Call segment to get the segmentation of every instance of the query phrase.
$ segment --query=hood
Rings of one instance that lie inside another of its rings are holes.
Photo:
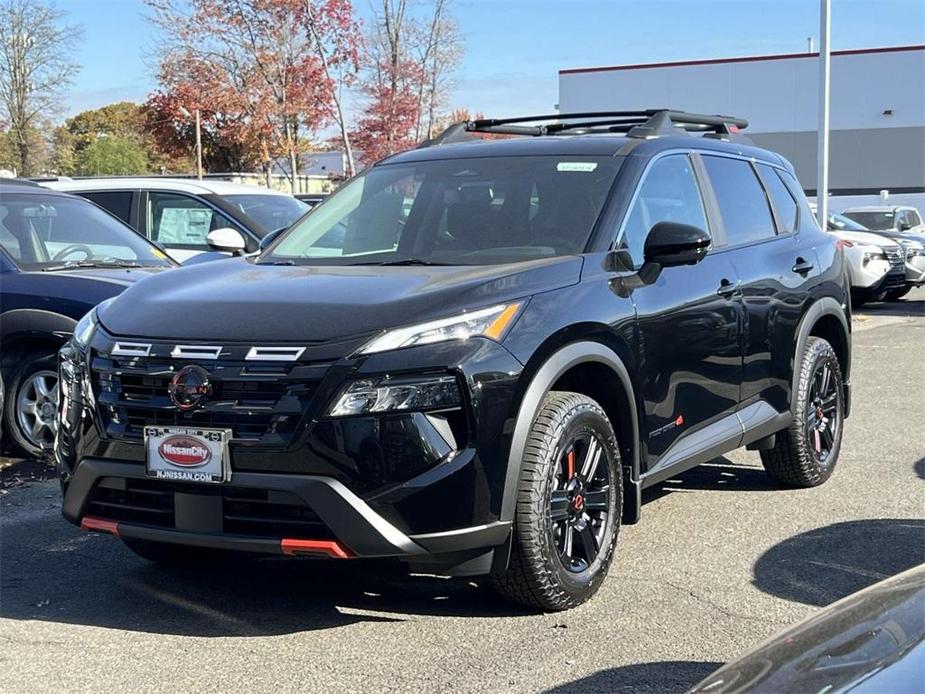
[[[60,270],[52,272],[35,271],[34,274],[48,277],[65,278],[83,282],[94,282],[112,285],[118,292],[140,280],[160,273],[171,268],[165,267],[144,267],[142,268],[76,268],[72,270]]]
[[[240,257],[185,267],[152,278],[141,285],[129,288],[100,313],[100,322],[112,335],[153,339],[236,342],[319,342],[379,332],[384,329],[452,315],[468,309],[483,307],[578,283],[582,264],[582,257],[571,256],[492,266],[285,266],[259,265]]]
[[[897,243],[883,236],[870,232],[851,231],[840,230],[829,232],[841,239],[862,244],[878,246],[886,250],[898,250],[899,248]]]

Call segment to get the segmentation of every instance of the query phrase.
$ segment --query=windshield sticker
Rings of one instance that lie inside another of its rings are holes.
[[[597,162],[559,162],[557,165],[557,171],[562,172],[593,172],[597,167]]]

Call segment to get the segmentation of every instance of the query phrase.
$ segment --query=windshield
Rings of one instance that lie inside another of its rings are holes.
[[[867,227],[863,226],[855,221],[843,215],[831,213],[828,217],[828,224],[829,230],[848,231],[870,231]]]
[[[274,243],[260,261],[339,265],[392,263],[449,264],[453,265],[502,263],[583,252],[622,159],[614,157],[562,156],[520,156],[445,160],[376,166],[354,179]]]
[[[862,225],[869,230],[886,230],[894,228],[894,213],[891,211],[854,211],[850,212],[845,212],[844,216],[849,218]]]
[[[300,200],[283,195],[247,194],[233,194],[220,196],[228,203],[236,207],[245,214],[260,224],[268,231],[273,231],[289,227],[295,221],[311,208]]]
[[[134,231],[95,205],[81,198],[11,192],[5,190],[0,201],[0,246],[24,269],[66,269],[70,267],[105,266],[169,266],[173,265],[160,250]]]

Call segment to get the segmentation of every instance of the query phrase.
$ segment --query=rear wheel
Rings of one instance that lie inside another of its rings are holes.
[[[844,407],[843,379],[837,356],[829,343],[821,338],[809,337],[799,366],[800,374],[797,391],[793,395],[797,400],[792,423],[787,429],[777,434],[774,447],[761,453],[762,462],[770,477],[779,483],[791,487],[813,487],[824,483],[832,474],[840,449]]]
[[[507,598],[534,608],[551,611],[567,609],[585,602],[597,591],[609,568],[618,533],[622,507],[622,481],[619,448],[611,424],[601,407],[593,400],[583,395],[569,392],[551,392],[546,397],[529,435],[519,482],[511,560],[507,570],[493,577],[496,588]]]
[[[16,445],[26,454],[32,456],[39,456],[48,451],[53,444],[56,430],[56,418],[58,399],[58,375],[55,355],[30,356],[15,372],[9,384],[9,390],[6,394],[5,411],[5,430]]]

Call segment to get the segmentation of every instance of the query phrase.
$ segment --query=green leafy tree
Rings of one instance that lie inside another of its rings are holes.
[[[93,142],[82,149],[76,156],[76,175],[126,175],[147,173],[150,169],[150,160],[144,146],[129,137],[118,136],[97,137]]]

